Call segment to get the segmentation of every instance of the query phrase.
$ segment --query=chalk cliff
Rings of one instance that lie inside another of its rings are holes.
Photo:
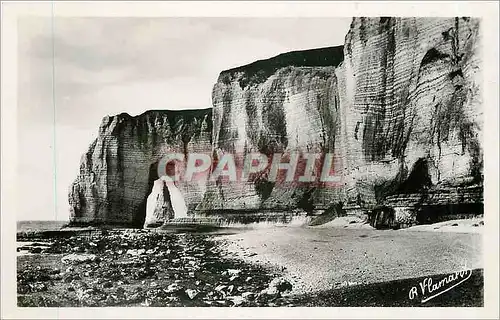
[[[341,55],[338,47],[302,52],[303,57],[310,55],[325,63],[305,67],[300,65],[298,56],[280,69],[281,56],[223,72],[213,90],[214,120],[214,148],[243,155],[254,151],[267,153],[292,151],[305,152],[334,152],[336,159],[335,174],[342,177],[341,184],[327,187],[276,185],[265,180],[249,183],[210,185],[206,194],[209,208],[282,208],[295,207],[305,200],[315,208],[323,208],[340,201],[351,211],[365,212],[384,205],[404,207],[396,211],[401,215],[412,215],[415,205],[446,204],[448,200],[435,194],[459,193],[466,203],[482,203],[482,116],[480,86],[479,21],[467,18],[354,18]],[[457,203],[457,197],[449,196],[449,203]],[[479,209],[466,207],[469,211]]]
[[[211,108],[202,110],[166,111],[149,111],[141,115],[133,117],[127,114],[105,117],[102,121],[97,139],[91,144],[86,154],[81,157],[80,173],[69,189],[70,220],[75,223],[107,223],[142,227],[144,223],[147,199],[153,188],[154,181],[158,179],[158,161],[169,152],[187,155],[192,152],[205,152],[211,148],[212,117]],[[202,180],[178,185],[188,203],[201,202],[206,184]]]
[[[384,203],[398,207],[407,207],[406,214],[414,214],[411,207],[416,205],[457,204],[457,197],[432,201],[440,194],[459,193],[464,202],[482,204],[482,176],[483,160],[481,86],[481,65],[479,20],[468,18],[355,18],[346,37],[344,63],[338,71],[342,126],[340,137],[344,142],[344,162],[346,170],[346,202],[354,207],[371,208]],[[400,201],[406,197],[401,195],[408,194],[407,200],[417,195],[417,201]],[[465,211],[472,210],[466,206]]]
[[[445,208],[447,213],[480,213],[482,206],[483,156],[481,83],[480,20],[467,18],[354,18],[343,46],[287,53],[270,59],[222,72],[212,91],[213,109],[196,111],[152,111],[137,117],[122,115],[104,118],[98,137],[82,160],[80,174],[71,188],[69,196],[73,221],[139,224],[144,221],[144,205],[156,178],[151,168],[166,149],[184,153],[212,150],[214,154],[232,153],[242,158],[253,151],[268,155],[284,152],[334,154],[334,171],[342,180],[333,185],[275,183],[268,181],[267,171],[248,182],[197,182],[193,185],[178,185],[192,212],[302,208],[307,211],[324,208],[341,203],[348,213],[373,213],[375,220],[388,217],[400,225],[411,224],[419,216],[426,218]]]
[[[335,140],[339,133],[339,100],[335,70],[343,59],[343,46],[288,53],[234,69],[222,72],[213,90],[214,148],[217,152],[240,155],[238,167],[243,167],[242,161],[248,154],[257,152],[269,156],[270,160],[274,153],[313,153],[317,154],[335,152]],[[338,188],[322,188],[312,183],[298,185],[294,183],[269,181],[266,177],[266,171],[262,176],[249,182],[223,183],[213,183],[208,185],[205,201],[197,208],[210,210],[225,209],[292,209],[303,204],[303,207],[326,208],[339,196],[342,190]]]
[[[167,185],[165,181],[160,178],[154,181],[153,187],[147,199],[146,208],[146,214],[145,218],[144,227],[157,227],[162,226],[164,222],[175,218],[175,213],[171,201],[171,196]]]

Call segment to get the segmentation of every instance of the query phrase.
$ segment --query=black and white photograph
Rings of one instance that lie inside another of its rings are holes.
[[[213,4],[210,15],[203,11],[210,2],[163,3],[164,15],[139,13],[153,3],[130,2],[128,14],[118,10],[120,4],[86,3],[98,9],[89,14],[77,10],[78,3],[30,2],[12,18],[12,54],[7,55],[4,14],[14,11],[15,3],[2,2],[2,69],[9,67],[14,77],[2,70],[2,93],[14,98],[15,104],[2,102],[2,280],[10,278],[2,284],[2,300],[14,301],[12,308],[37,317],[37,309],[49,312],[70,308],[75,316],[91,308],[104,311],[89,315],[123,318],[129,308],[141,317],[152,309],[162,318],[177,306],[208,319],[215,310],[242,310],[251,318],[252,310],[287,311],[282,317],[309,316],[307,309],[364,307],[356,314],[371,317],[378,308],[406,307],[400,315],[446,307],[480,310],[473,317],[498,317],[498,303],[486,302],[498,295],[498,134],[498,62],[487,63],[492,56],[498,60],[498,20],[498,3],[483,2],[485,14],[480,16],[477,5],[467,12],[465,1],[450,11],[418,11],[419,5],[406,6],[405,16],[381,3],[375,13],[351,6],[336,14],[334,2],[315,3],[285,2],[268,7],[262,1],[251,14],[224,12],[224,8],[236,8],[235,2]],[[187,3],[201,10],[186,15]]]

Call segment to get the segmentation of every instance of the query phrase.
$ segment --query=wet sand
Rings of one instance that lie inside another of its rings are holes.
[[[467,268],[472,269],[482,269],[482,234],[474,233],[418,232],[406,230],[375,230],[359,225],[357,229],[354,224],[349,228],[320,228],[316,227],[300,228],[292,228],[286,227],[248,231],[244,233],[219,237],[219,239],[229,240],[229,250],[250,263],[270,263],[285,269],[287,276],[294,285],[294,293],[301,294],[345,287],[441,274],[453,273]]]

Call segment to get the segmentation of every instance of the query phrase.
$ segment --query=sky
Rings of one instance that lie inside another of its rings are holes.
[[[18,196],[17,220],[65,220],[69,218],[68,190],[78,173],[80,159],[96,136],[103,116],[126,112],[134,116],[152,109],[168,109],[173,110],[211,107],[211,90],[221,71],[277,55],[287,51],[342,45],[351,22],[350,18],[123,18],[26,17],[18,19],[18,104],[17,108],[18,148],[18,172],[19,186],[29,186],[29,201],[24,193]]]

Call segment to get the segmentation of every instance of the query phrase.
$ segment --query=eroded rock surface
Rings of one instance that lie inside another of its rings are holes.
[[[333,47],[287,54],[246,66],[222,72],[213,90],[214,148],[216,152],[236,154],[236,167],[243,167],[243,161],[249,154],[256,153],[266,154],[271,162],[274,153],[302,154],[306,153],[317,154],[334,153],[336,139],[340,133],[339,100],[335,70],[343,58],[342,47]],[[302,206],[305,210],[308,206],[326,208],[333,201],[341,196],[342,190],[338,188],[320,188],[317,183],[301,184],[268,180],[270,164],[261,175],[250,182],[240,181],[236,183],[225,182],[209,184],[202,209],[214,210],[219,209],[242,209],[246,210],[265,209],[292,209]],[[317,166],[314,175],[319,176],[321,167]],[[310,61],[316,63],[312,67]]]
[[[187,156],[191,152],[205,152],[211,148],[212,117],[210,108],[204,110],[166,111],[150,111],[135,117],[125,114],[104,118],[99,130],[99,136],[90,146],[86,154],[82,157],[79,175],[70,188],[69,197],[71,220],[75,223],[103,223],[143,227],[144,222],[147,198],[151,192],[154,181],[158,179],[158,161],[168,153],[180,153]],[[201,202],[205,188],[205,182],[201,180],[188,183],[179,182],[178,187],[182,191],[187,203],[195,204]],[[176,166],[175,170],[183,170]]]
[[[426,190],[438,187],[444,189],[467,185],[482,185],[482,112],[480,86],[480,36],[478,20],[467,18],[355,18],[346,39],[345,50],[345,60],[339,74],[339,86],[343,133],[339,136],[344,142],[344,162],[346,170],[346,202],[364,207],[371,207],[383,202],[385,197],[392,194],[422,193]],[[483,201],[477,197],[471,201]]]
[[[419,216],[424,220],[442,210],[453,213],[482,213],[483,164],[480,33],[479,20],[468,18],[353,18],[344,46],[293,52],[223,72],[213,88],[213,110],[187,111],[151,111],[137,117],[122,115],[104,118],[99,137],[82,159],[80,174],[70,190],[72,221],[143,224],[145,201],[155,179],[151,168],[166,149],[185,153],[210,150],[215,155],[227,153],[235,154],[237,163],[249,153],[258,152],[268,155],[291,152],[306,153],[333,153],[335,157],[335,174],[341,177],[341,182],[329,187],[316,184],[287,184],[270,182],[266,171],[253,180],[230,183],[199,181],[178,186],[192,212],[231,210],[286,210],[297,208],[309,211],[341,204],[348,214],[373,212],[384,206],[394,210],[394,224],[411,225]]]

